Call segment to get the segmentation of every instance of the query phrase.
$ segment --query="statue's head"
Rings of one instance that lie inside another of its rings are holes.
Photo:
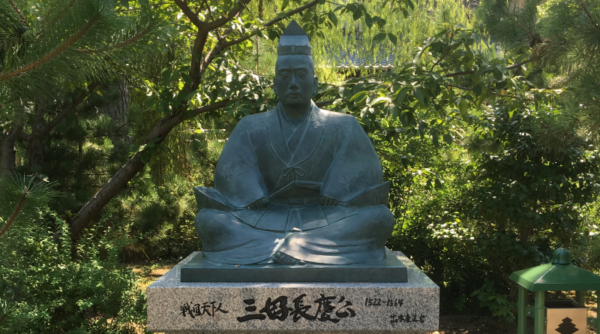
[[[293,19],[281,36],[279,41],[278,52],[278,56],[275,68],[274,91],[279,98],[282,105],[292,107],[306,105],[316,93],[318,83],[317,78],[314,74],[314,64],[311,55],[311,49],[308,36],[300,26]]]

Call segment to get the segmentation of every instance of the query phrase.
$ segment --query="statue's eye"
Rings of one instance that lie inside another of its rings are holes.
[[[283,78],[288,78],[289,76],[289,72],[285,71],[283,71],[279,73],[280,77]]]

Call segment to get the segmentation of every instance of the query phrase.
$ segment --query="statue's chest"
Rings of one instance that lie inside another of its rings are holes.
[[[276,184],[284,181],[303,180],[321,182],[335,159],[336,149],[335,137],[323,130],[312,137],[306,137],[298,145],[294,151],[290,150],[287,146],[285,142],[274,142],[268,135],[254,136],[252,139],[259,172],[262,176],[268,188],[272,189]]]

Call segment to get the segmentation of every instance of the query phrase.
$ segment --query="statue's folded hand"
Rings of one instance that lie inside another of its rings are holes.
[[[268,207],[269,201],[266,197],[264,197],[248,205],[248,208],[251,209],[255,210],[256,209],[264,209]]]
[[[335,199],[325,196],[320,196],[320,205],[323,206],[336,206],[340,205],[341,202]]]
[[[307,264],[304,261],[296,259],[288,255],[278,251],[272,257],[273,262],[277,264],[284,265],[303,265]]]

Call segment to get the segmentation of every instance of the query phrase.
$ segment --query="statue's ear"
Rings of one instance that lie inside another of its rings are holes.
[[[314,76],[313,81],[313,95],[314,97],[317,93],[318,87],[318,77],[316,76]]]
[[[277,91],[277,79],[276,75],[273,79],[273,90],[276,96],[280,96],[279,95]]]

